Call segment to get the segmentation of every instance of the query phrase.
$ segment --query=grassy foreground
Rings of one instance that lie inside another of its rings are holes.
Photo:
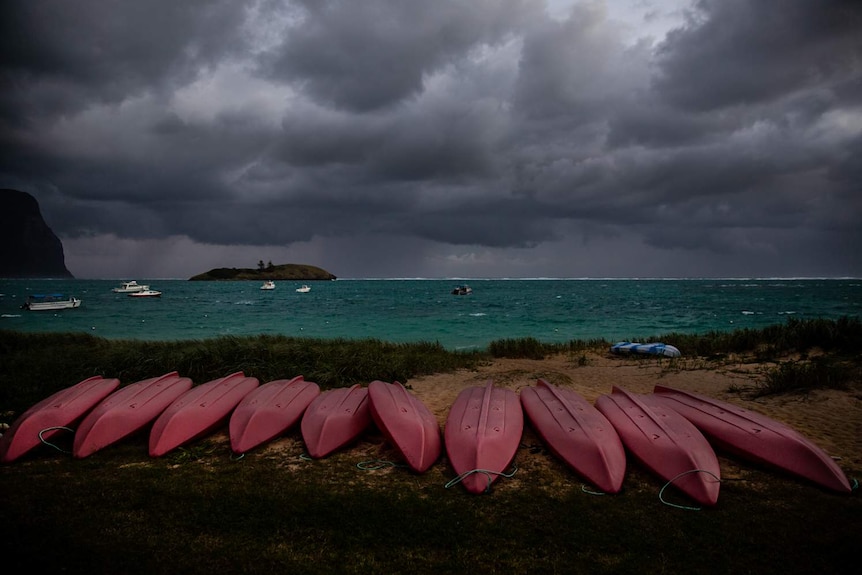
[[[212,437],[158,459],[147,457],[146,436],[133,437],[80,461],[45,445],[16,463],[0,467],[0,544],[3,572],[126,573],[467,573],[846,573],[857,562],[862,506],[859,490],[845,497],[747,465],[743,481],[725,481],[717,507],[689,512],[659,502],[655,478],[631,462],[622,493],[612,496],[590,495],[571,471],[546,453],[539,453],[529,430],[515,459],[518,469],[513,478],[499,480],[488,495],[472,496],[458,486],[445,487],[454,475],[445,458],[420,476],[400,467],[360,470],[359,463],[392,455],[381,436],[370,433],[356,448],[316,461],[305,461],[299,432],[236,459],[222,435]],[[265,381],[301,373],[325,388],[378,379],[407,381],[417,375],[470,367],[494,357],[577,352],[606,342],[573,342],[560,348],[523,340],[494,342],[487,352],[451,353],[434,344],[397,345],[374,341],[318,341],[266,336],[175,343],[111,342],[85,335],[29,335],[0,331],[0,422],[11,422],[17,414],[52,392],[95,374],[119,377],[125,384],[176,369],[199,383],[239,370]],[[777,382],[786,377],[802,384],[848,386],[859,401],[860,320],[850,320],[793,322],[765,330],[696,336],[662,336],[662,340],[716,362],[731,353],[748,353],[774,363]],[[68,450],[70,438],[63,438],[56,447]],[[859,478],[862,470],[849,469],[847,474]],[[793,361],[777,361],[792,351]],[[722,457],[722,467],[737,464]]]

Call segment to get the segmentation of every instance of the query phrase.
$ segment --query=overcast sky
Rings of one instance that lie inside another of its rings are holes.
[[[183,278],[217,267],[256,267],[258,262],[315,264],[341,277],[677,277],[862,276],[862,2],[831,0],[339,0],[114,0],[4,0],[0,5],[0,186],[30,192],[64,246],[67,266],[77,278]]]

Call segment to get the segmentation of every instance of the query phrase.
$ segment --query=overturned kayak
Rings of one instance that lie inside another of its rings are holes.
[[[236,453],[244,453],[283,434],[289,429],[299,422],[307,407],[320,393],[319,387],[315,382],[306,381],[301,375],[289,380],[274,380],[262,385],[245,396],[231,415],[229,423],[229,432],[232,450]]]
[[[461,391],[450,409],[444,430],[445,444],[449,461],[465,488],[472,493],[482,493],[488,491],[491,485],[506,469],[514,458],[523,433],[523,412],[518,396],[513,390],[495,387],[490,379],[485,387],[470,387]]]
[[[57,392],[32,406],[16,419],[0,440],[0,463],[11,463],[43,442],[62,432],[59,428],[71,426],[82,418],[99,403],[119,387],[120,381],[114,378],[106,379],[100,376],[94,376]]]
[[[850,493],[852,488],[846,475],[829,455],[812,442],[793,429],[766,416],[717,399],[656,384],[654,391],[655,398],[690,421],[718,448],[745,459],[776,468],[805,479],[837,492]]]
[[[321,458],[357,439],[372,423],[368,398],[368,390],[356,383],[353,387],[332,389],[322,392],[313,400],[304,413],[300,425],[302,436],[309,454],[312,458]]]
[[[140,381],[123,387],[109,396],[93,409],[84,419],[76,431],[73,446],[73,457],[84,458],[116,442],[141,429],[155,420],[173,401],[192,387],[192,379],[181,377],[174,371],[161,376]]]
[[[610,351],[615,354],[631,354],[661,356],[674,358],[682,356],[679,349],[674,346],[663,343],[645,343],[619,342],[611,346]]]
[[[420,474],[428,470],[441,455],[442,449],[441,433],[437,419],[419,399],[411,393],[399,382],[389,383],[381,381],[372,381],[368,387],[371,415],[377,426],[390,442],[399,452],[409,467]]]
[[[597,409],[604,414],[616,429],[625,447],[647,468],[702,505],[711,506],[717,503],[720,484],[720,469],[716,454],[702,433],[690,422],[678,413],[656,400],[653,396],[631,393],[615,385],[611,394],[600,396],[596,402]]]
[[[227,421],[231,413],[241,400],[260,384],[257,378],[245,376],[243,372],[237,372],[230,375],[193,387],[175,400],[158,417],[152,427],[149,440],[149,453],[151,457],[159,457],[180,446],[207,435]]]
[[[615,493],[620,492],[626,469],[626,454],[619,436],[609,420],[582,396],[573,390],[557,387],[540,378],[535,386],[521,389],[520,398],[525,412],[533,427],[552,452],[566,463],[580,475],[604,492]]]

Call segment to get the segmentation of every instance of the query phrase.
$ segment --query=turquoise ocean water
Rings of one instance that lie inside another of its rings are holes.
[[[533,337],[544,342],[563,342],[576,339],[628,340],[673,332],[696,333],[784,323],[788,317],[817,318],[859,317],[862,312],[862,279],[517,279],[509,280],[489,279],[455,280],[426,279],[372,280],[350,279],[311,283],[310,293],[296,293],[301,282],[278,282],[275,291],[259,290],[260,282],[204,282],[135,278],[164,293],[161,298],[133,298],[110,291],[121,283],[115,280],[0,280],[0,329],[34,332],[85,332],[110,339],[171,340],[202,339],[226,335],[276,334],[320,338],[373,338],[395,342],[436,341],[450,349],[482,348],[495,339]],[[30,312],[19,308],[29,294],[37,293],[65,293],[82,299],[81,308],[56,312]],[[453,286],[467,282],[475,291],[469,296],[451,296]]]

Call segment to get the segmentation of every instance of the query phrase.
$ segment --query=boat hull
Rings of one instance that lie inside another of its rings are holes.
[[[193,387],[169,405],[154,422],[149,439],[149,453],[151,457],[159,457],[183,445],[210,433],[227,421],[231,413],[244,397],[259,386],[259,381],[255,378],[245,376],[243,372],[236,373]]]
[[[140,430],[155,420],[174,400],[192,387],[192,379],[181,377],[174,371],[162,376],[144,380],[123,387],[108,396],[85,417],[76,431],[73,446],[73,457],[84,458]]]
[[[557,387],[539,378],[536,386],[523,388],[520,393],[521,403],[530,423],[551,451],[584,478],[606,493],[617,493],[621,489],[626,469],[626,454],[619,436],[609,420],[582,396],[573,390]]]
[[[646,344],[627,342],[619,342],[610,347],[610,352],[616,354],[645,355],[661,356],[674,358],[682,356],[680,350],[672,345],[661,343],[646,343]]]
[[[274,380],[262,385],[248,394],[237,406],[230,417],[229,430],[232,451],[236,453],[244,453],[281,435],[300,421],[303,414],[312,401],[320,394],[319,386],[313,382],[305,381],[301,375],[289,380]]]
[[[57,392],[34,405],[17,418],[0,440],[0,463],[11,463],[43,442],[62,432],[60,429],[48,430],[54,427],[70,427],[80,420],[93,408],[119,387],[120,381],[114,378],[106,379],[100,376],[94,376]]]
[[[600,396],[596,402],[596,408],[605,415],[617,431],[626,449],[647,468],[702,505],[713,506],[718,501],[720,482],[720,468],[714,450],[700,431],[686,419],[651,396],[632,393],[614,385],[611,394]]]
[[[517,394],[511,390],[495,387],[491,380],[483,387],[470,387],[461,391],[450,409],[444,431],[445,445],[449,462],[469,493],[482,493],[488,491],[491,485],[513,461],[523,433],[523,411]]]
[[[309,455],[314,458],[322,458],[357,439],[370,425],[372,421],[370,413],[367,389],[357,384],[351,387],[333,389],[322,392],[313,400],[304,413],[300,425],[303,438]]]
[[[852,488],[846,475],[828,454],[808,439],[793,429],[766,416],[717,399],[656,384],[654,391],[655,398],[693,423],[717,448],[745,459],[766,465],[805,479],[831,490],[842,493],[850,493]]]
[[[368,387],[371,414],[374,422],[388,440],[399,452],[409,467],[415,472],[422,473],[428,470],[440,457],[442,450],[442,442],[439,424],[436,418],[425,405],[399,382],[389,383],[381,381],[372,381]]]

